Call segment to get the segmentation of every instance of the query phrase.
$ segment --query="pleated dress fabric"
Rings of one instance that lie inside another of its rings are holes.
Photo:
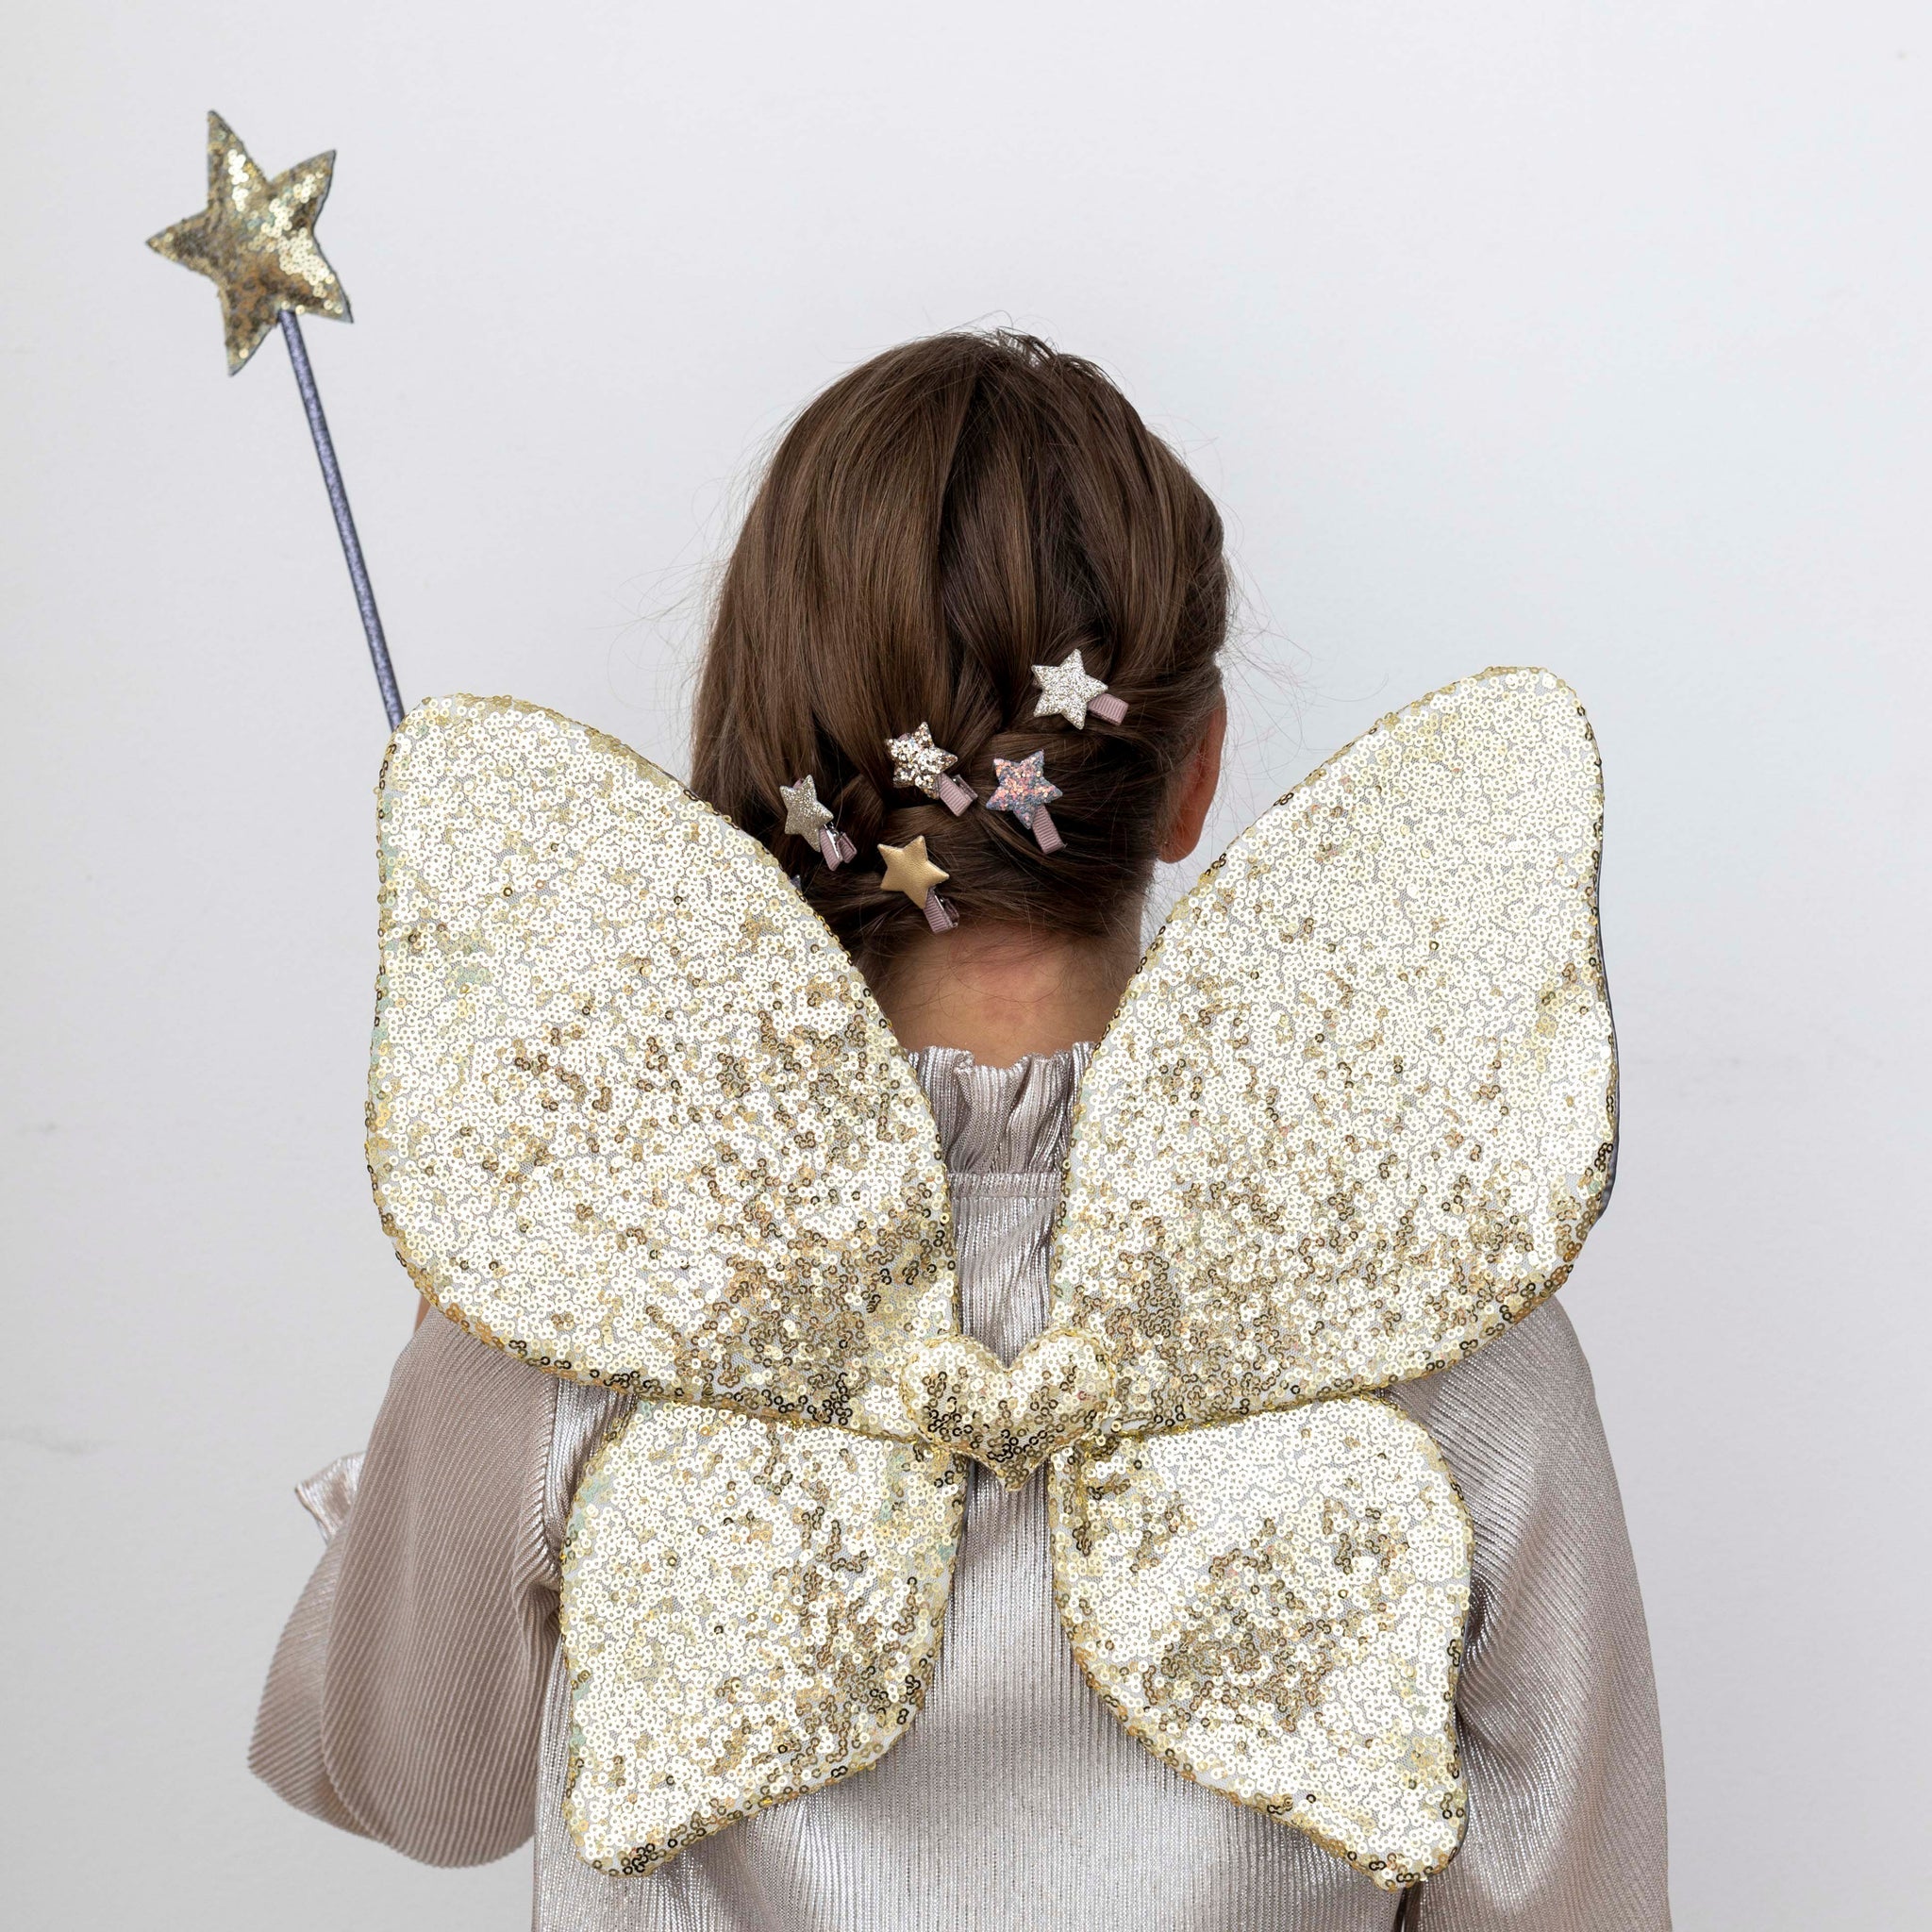
[[[284,1635],[265,1692],[252,1762],[291,1803],[435,1863],[482,1862],[536,1835],[534,1926],[541,1932],[1390,1932],[1398,1902],[1292,1829],[1193,1784],[1133,1742],[1080,1678],[1054,1608],[1042,1476],[1012,1494],[974,1466],[939,1668],[923,1713],[872,1771],[725,1828],[650,1876],[608,1878],[575,1857],[560,1815],[569,1701],[554,1630],[558,1551],[578,1471],[625,1400],[544,1375],[431,1319],[404,1354],[359,1473],[349,1458],[305,1486],[305,1501],[334,1536]],[[1426,1932],[1657,1932],[1668,1926],[1660,1749],[1641,1599],[1587,1368],[1562,1310],[1551,1304],[1460,1366],[1395,1392],[1439,1441],[1476,1522],[1474,1604],[1457,1709],[1472,1812],[1465,1850],[1410,1907]],[[1089,1048],[990,1070],[944,1048],[915,1056],[948,1155],[964,1329],[1008,1360],[1047,1323],[1049,1246],[1075,1085]]]

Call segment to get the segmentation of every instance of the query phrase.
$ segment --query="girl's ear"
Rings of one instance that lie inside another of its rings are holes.
[[[1224,699],[1211,712],[1198,745],[1180,775],[1174,817],[1157,854],[1161,861],[1174,864],[1190,856],[1199,842],[1207,816],[1220,780],[1227,718]]]

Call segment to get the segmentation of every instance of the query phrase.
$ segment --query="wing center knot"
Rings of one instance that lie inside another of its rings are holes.
[[[1108,1403],[1114,1380],[1111,1365],[1091,1335],[1063,1324],[1044,1330],[1007,1366],[980,1342],[958,1333],[929,1341],[915,1353],[902,1375],[902,1390],[923,1438],[942,1448],[970,1457],[991,1470],[1008,1490],[1018,1490],[1048,1456],[1091,1432]]]

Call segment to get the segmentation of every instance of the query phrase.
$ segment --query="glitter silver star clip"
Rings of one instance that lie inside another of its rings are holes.
[[[1084,729],[1089,710],[1111,724],[1122,723],[1128,708],[1124,702],[1108,693],[1108,685],[1085,672],[1082,652],[1075,650],[1058,666],[1034,665],[1031,672],[1042,693],[1035,708],[1034,716],[1059,715],[1075,727]]]
[[[857,857],[857,847],[834,824],[834,814],[817,799],[814,776],[808,774],[790,786],[780,785],[779,791],[786,809],[785,832],[807,840],[818,847],[829,871]]]

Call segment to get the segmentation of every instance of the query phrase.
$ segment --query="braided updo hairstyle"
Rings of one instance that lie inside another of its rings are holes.
[[[882,890],[878,842],[903,846],[923,834],[962,923],[1118,941],[1136,920],[1171,813],[1175,783],[1216,708],[1230,595],[1221,521],[1207,493],[1098,368],[1020,333],[947,333],[892,349],[851,372],[812,401],[782,439],[756,494],[724,575],[694,706],[693,790],[771,848],[875,985],[926,922],[906,895]],[[993,762],[1044,751],[1063,849],[1048,857],[1013,817],[976,806],[959,817],[918,791],[895,787],[885,741],[924,723],[983,801],[994,788]],[[1073,650],[1128,708],[1122,724],[1035,717],[1034,664],[1059,664]],[[779,788],[808,774],[858,857],[832,872],[807,840],[786,834]]]

